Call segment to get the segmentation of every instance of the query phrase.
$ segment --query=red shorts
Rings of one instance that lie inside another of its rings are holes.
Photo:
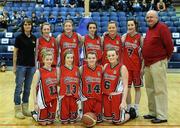
[[[61,105],[60,116],[61,122],[66,122],[70,121],[72,122],[76,121],[77,117],[77,113],[78,107],[76,102],[76,98],[75,98],[72,96],[64,96],[61,101]]]
[[[92,112],[96,114],[97,118],[97,122],[102,122],[102,103],[94,98],[88,98],[87,100],[83,102],[83,114],[84,114],[88,112]]]
[[[133,83],[134,87],[141,87],[142,85],[142,81],[140,71],[138,71],[128,70],[129,75],[128,80],[128,87],[130,88]]]
[[[104,114],[104,118],[108,120],[112,120],[112,122],[120,122],[120,117],[121,119],[120,115],[121,111],[120,110],[120,106],[122,98],[122,94],[117,94],[119,95],[108,96],[110,95],[103,95],[103,100]]]
[[[51,102],[47,103],[47,107],[43,109],[39,109],[38,116],[38,121],[41,122],[48,121],[53,122],[55,119],[57,104],[57,99],[52,100]]]

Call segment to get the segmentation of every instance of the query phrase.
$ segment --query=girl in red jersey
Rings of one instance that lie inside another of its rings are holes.
[[[60,49],[60,53],[61,65],[64,65],[65,62],[63,54],[66,49],[72,49],[74,53],[74,65],[79,66],[79,60],[80,62],[79,55],[80,57],[79,50],[80,49],[82,45],[81,41],[81,37],[80,34],[79,34],[75,32],[73,32],[73,24],[72,20],[66,20],[64,23],[64,32],[61,34],[57,36],[57,41],[59,45]]]
[[[43,62],[41,54],[40,54],[43,49],[47,49],[47,50],[52,52],[54,55],[54,59],[52,65],[54,67],[56,67],[57,63],[58,55],[58,49],[57,45],[56,40],[54,37],[50,36],[51,27],[50,24],[45,22],[45,23],[42,24],[41,28],[42,36],[37,39],[36,48],[36,67],[41,67],[43,66]]]
[[[121,59],[122,44],[120,35],[118,35],[117,30],[118,28],[116,27],[118,27],[116,22],[114,21],[110,21],[108,24],[108,32],[105,32],[105,33],[102,38],[102,44],[103,50],[102,63],[104,66],[107,62],[108,64],[107,54],[106,54],[108,49],[112,48],[116,50],[118,52],[119,56],[119,59],[120,57]],[[122,61],[120,59],[118,60]]]
[[[97,57],[96,52],[92,51],[89,51],[87,54],[87,64],[86,64],[81,67],[80,66],[80,71],[82,82],[82,93],[87,99],[87,100],[83,102],[83,114],[87,113],[88,112],[92,112],[96,114],[97,118],[97,122],[102,122],[102,94],[101,90],[102,80],[102,70],[103,70],[101,65],[97,64]]]
[[[97,24],[94,22],[89,22],[87,26],[87,30],[90,32],[88,34],[84,36],[84,39],[82,39],[84,43],[84,44],[85,57],[86,59],[87,58],[87,54],[89,51],[93,51],[92,50],[96,52],[97,57],[97,61],[100,65],[102,62],[102,50],[101,43],[101,39],[97,34]],[[86,65],[86,61],[87,61],[85,58],[84,65],[85,63]]]
[[[53,123],[55,119],[57,103],[57,95],[58,97],[57,91],[58,77],[57,69],[52,67],[53,59],[53,55],[52,51],[48,51],[45,49],[44,48],[41,52],[42,58],[43,63],[44,63],[42,67],[38,69],[37,70],[36,72],[33,80],[36,85],[35,88],[37,91],[35,95],[34,93],[35,99],[35,111],[33,112],[32,113],[33,118],[42,125],[45,125]]]
[[[63,56],[64,54],[64,60],[65,64],[60,67],[60,93],[61,101],[60,114],[60,118],[62,123],[72,123],[76,122],[77,116],[77,109],[78,111],[77,101],[79,98],[78,91],[79,93],[79,85],[80,81],[79,77],[79,71],[78,67],[73,64],[74,62],[74,54],[73,50],[69,49],[67,49],[66,51],[65,49]]]
[[[136,116],[135,112],[136,111],[132,108],[129,113],[125,112],[126,104],[127,106],[126,101],[128,89],[128,72],[126,66],[119,63],[118,59],[119,59],[117,51],[115,49],[111,49],[107,50],[107,57],[109,61],[110,62],[104,65],[103,80],[102,89],[103,99],[104,117],[105,120],[110,121],[116,124],[124,123],[125,122],[130,119],[132,119]]]
[[[142,80],[141,67],[142,63],[141,54],[141,50],[143,39],[141,36],[141,34],[137,32],[138,28],[138,22],[133,19],[129,19],[127,22],[127,26],[128,32],[122,36],[123,48],[123,64],[127,67],[129,75],[128,84],[129,86],[127,99],[128,109],[131,107],[131,85],[133,84],[135,88],[135,104],[134,106],[136,110],[137,115],[138,117],[138,108],[140,100],[141,94],[140,88],[142,84]]]

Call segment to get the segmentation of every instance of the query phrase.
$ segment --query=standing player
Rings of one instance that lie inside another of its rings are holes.
[[[97,34],[97,24],[94,22],[89,22],[87,26],[87,28],[89,32],[86,36],[85,34],[84,41],[82,42],[84,42],[85,58],[87,58],[87,54],[88,52],[93,50],[94,51],[96,52],[97,57],[97,61],[100,65],[102,62],[102,50],[101,43],[101,39]],[[84,64],[85,64],[87,60],[86,60]]]
[[[129,19],[127,22],[127,26],[128,32],[122,36],[123,48],[123,64],[127,67],[129,75],[128,84],[129,86],[127,99],[128,109],[130,109],[131,105],[131,85],[133,84],[135,88],[135,104],[134,106],[136,110],[137,115],[138,113],[138,108],[140,100],[141,94],[140,88],[142,84],[141,77],[142,79],[141,70],[142,61],[141,56],[141,49],[143,40],[140,33],[137,32],[138,28],[138,22],[133,19]]]
[[[79,98],[78,92],[79,90],[79,85],[80,81],[79,77],[79,71],[78,67],[73,64],[74,62],[74,55],[73,50],[69,49],[67,49],[66,51],[65,49],[63,56],[64,54],[64,60],[65,64],[60,67],[60,91],[61,103],[60,118],[62,123],[72,123],[76,122],[77,117],[77,113],[78,107],[76,102]]]
[[[37,118],[36,120],[40,123],[38,124],[45,125],[50,124],[54,122],[55,118],[57,103],[57,92],[58,76],[57,69],[52,67],[53,59],[53,53],[48,51],[45,49],[44,48],[41,52],[43,64],[43,66],[36,71],[33,82],[35,82],[36,85],[35,88],[37,90],[35,98],[35,110],[37,113]],[[33,115],[32,115],[33,117],[35,116]]]
[[[73,32],[73,24],[72,20],[66,20],[64,23],[64,32],[61,34],[57,36],[57,41],[59,44],[60,49],[60,53],[61,65],[64,65],[65,62],[63,54],[66,49],[72,49],[74,53],[74,65],[79,66],[79,61],[80,61],[79,57],[80,53],[79,55],[79,50],[82,45],[80,39],[81,41],[81,36],[75,32]]]
[[[118,54],[116,50],[114,49],[111,49],[107,50],[107,57],[109,61],[110,62],[104,65],[103,82],[102,87],[103,101],[104,115],[104,119],[108,121],[112,121],[113,123],[117,124],[125,122],[131,118],[135,118],[133,117],[137,115],[131,110],[129,113],[125,113],[126,103],[127,94],[128,90],[128,73],[127,68],[118,61]]]
[[[118,27],[116,22],[114,21],[110,21],[108,24],[108,32],[105,32],[105,33],[102,38],[102,44],[103,50],[102,63],[104,66],[107,62],[108,64],[107,54],[107,50],[112,48],[116,50],[118,52],[119,56],[119,59],[120,57],[121,59],[122,44],[120,35],[117,34],[117,27]],[[121,61],[120,59],[118,60]]]
[[[80,72],[82,80],[82,91],[83,95],[87,98],[87,100],[83,102],[83,112],[84,114],[88,112],[92,112],[96,114],[97,118],[97,122],[102,122],[102,92],[101,88],[102,82],[102,65],[101,67],[98,63],[97,65],[97,57],[96,52],[92,51],[89,51],[87,54],[87,64],[86,64],[81,67],[80,68]]]
[[[58,49],[57,45],[56,40],[54,37],[50,36],[51,27],[49,23],[43,23],[41,27],[42,36],[39,38],[38,39],[36,45],[36,67],[42,67],[43,65],[42,57],[41,54],[40,54],[43,49],[47,49],[47,50],[52,52],[54,55],[54,59],[52,65],[54,67],[56,67],[57,63]]]

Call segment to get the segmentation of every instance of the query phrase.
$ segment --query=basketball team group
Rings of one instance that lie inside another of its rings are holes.
[[[89,22],[87,26],[88,34],[83,36],[73,31],[73,22],[70,20],[66,20],[63,25],[63,32],[56,37],[50,36],[51,31],[51,27],[49,23],[42,23],[41,28],[42,36],[37,39],[32,33],[32,21],[26,18],[22,25],[22,32],[15,40],[13,56],[13,71],[15,75],[15,82],[16,84],[14,93],[15,117],[19,119],[24,119],[27,117],[31,117],[41,125],[48,125],[54,123],[57,116],[62,124],[75,123],[82,118],[84,114],[91,112],[96,116],[97,123],[108,122],[115,124],[120,124],[139,117],[139,104],[141,96],[141,91],[143,76],[145,77],[145,84],[148,100],[148,113],[142,117],[149,120],[153,123],[163,123],[168,121],[167,98],[167,90],[166,73],[167,63],[170,58],[174,48],[170,32],[167,26],[158,20],[158,12],[151,10],[147,12],[145,19],[149,27],[144,38],[138,31],[138,22],[134,19],[127,20],[127,33],[121,36],[117,32],[118,27],[116,21],[109,21],[107,28],[108,31],[104,33],[101,37],[97,35],[97,24],[94,22]],[[34,100],[34,111],[28,110],[29,104],[29,99],[31,87],[34,88],[32,93]],[[135,90],[135,96],[131,99],[131,89],[133,86]]]

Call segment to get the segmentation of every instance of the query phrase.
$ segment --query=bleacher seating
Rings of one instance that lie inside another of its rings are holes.
[[[139,32],[143,34],[143,36],[146,32],[148,28],[145,18],[146,12],[135,12],[133,16],[129,15],[124,12],[107,12],[103,11],[105,12],[92,12],[91,14],[92,20],[96,22],[98,27],[98,34],[102,35],[106,30],[107,32],[107,27],[108,23],[110,20],[117,21],[118,29],[118,33],[123,34],[127,31],[127,20],[131,18],[135,18],[139,23]],[[38,17],[39,17],[43,12],[46,18],[50,15],[48,14],[51,13],[57,18],[59,11],[62,16],[63,19],[65,19],[67,14],[70,14],[73,18],[77,12],[81,13],[84,12],[84,8],[80,7],[76,8],[58,7],[47,7],[37,6],[36,3],[31,2],[25,3],[15,3],[9,2],[4,6],[4,10],[9,11],[7,12],[11,15],[14,11],[20,11],[24,10],[25,11],[27,16],[31,18],[31,13],[34,11]],[[174,43],[175,48],[174,53],[169,63],[169,68],[180,68],[180,19],[177,15],[176,17],[176,13],[173,8],[168,8],[167,11],[161,12],[158,13],[160,21],[165,22],[169,28],[172,33],[172,36]],[[21,33],[19,32],[14,31],[13,26],[9,25],[7,29],[7,32],[13,32],[12,37],[7,37],[5,36],[5,32],[0,32],[0,58],[5,56],[5,57],[9,64],[13,64],[9,62],[12,60],[12,50],[11,46],[12,47],[15,41],[15,38]],[[52,35],[56,37],[59,34],[63,31],[63,27],[57,24],[53,24],[55,25],[52,28]],[[33,32],[37,37],[37,38],[41,35],[40,31],[40,27],[37,26],[33,28]],[[76,25],[74,30],[78,29]]]

